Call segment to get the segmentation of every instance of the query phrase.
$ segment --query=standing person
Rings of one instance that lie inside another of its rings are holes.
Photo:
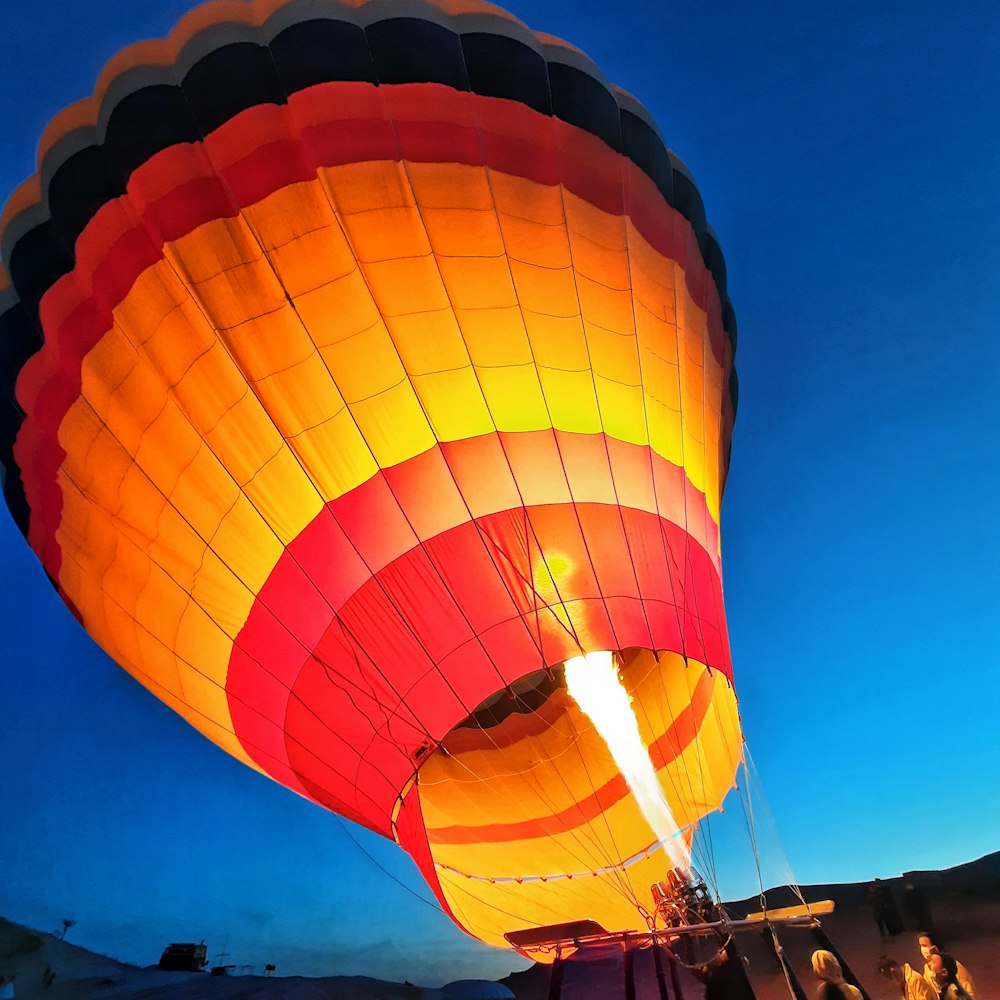
[[[933,936],[935,932],[931,911],[930,901],[925,891],[918,886],[911,878],[907,878],[904,883],[903,892],[903,909],[908,919],[909,929],[918,932],[925,932]]]
[[[930,934],[924,934],[918,936],[918,944],[925,963],[923,972],[924,976],[937,995],[941,993],[939,980],[935,973],[935,968],[943,968],[947,979],[952,979],[960,990],[971,998],[975,997],[974,985],[970,973],[966,967],[951,955],[940,951]],[[932,960],[936,956],[942,960],[939,967],[936,962],[932,969]]]
[[[913,969],[908,963],[901,966],[895,959],[888,958],[881,961],[879,967],[879,972],[884,976],[894,982],[899,989],[903,1000],[936,1000],[936,994],[924,977]]]
[[[816,950],[812,956],[812,968],[815,975],[820,981],[815,1000],[863,1000],[861,992],[855,987],[844,980],[842,969],[837,959],[829,950]]]
[[[903,931],[903,923],[888,885],[877,877],[871,884],[868,891],[869,901],[880,935],[883,939],[894,937]]]

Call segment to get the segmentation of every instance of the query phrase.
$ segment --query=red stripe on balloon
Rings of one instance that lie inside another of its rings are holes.
[[[234,728],[253,760],[271,772],[273,756],[286,759],[298,782],[325,805],[362,811],[365,823],[383,832],[397,793],[413,773],[414,761],[428,741],[433,745],[497,690],[541,666],[555,664],[584,650],[641,647],[684,653],[732,676],[719,576],[710,556],[679,527],[648,512],[593,503],[566,503],[502,511],[457,525],[379,566],[366,564],[361,553],[346,561],[344,582],[325,545],[334,537],[341,552],[349,533],[340,516],[354,496],[329,504],[287,549],[257,599],[234,650],[227,683]],[[376,771],[378,810],[366,809],[349,790],[358,772]],[[303,631],[292,633],[297,617],[281,618],[298,606]],[[557,567],[558,596],[543,565]],[[312,579],[304,567],[321,563],[324,575]],[[375,546],[363,555],[383,558],[386,552]],[[267,746],[269,755],[255,755],[254,748]],[[283,733],[287,754],[279,753]]]
[[[594,820],[629,794],[629,789],[624,777],[619,773],[585,797],[578,800],[565,809],[548,815],[515,822],[477,825],[473,823],[427,829],[429,843],[448,845],[502,843],[543,837],[559,837]],[[673,761],[694,741],[711,706],[713,683],[710,673],[703,672],[692,693],[690,702],[677,716],[667,731],[648,748],[655,767],[659,768]]]

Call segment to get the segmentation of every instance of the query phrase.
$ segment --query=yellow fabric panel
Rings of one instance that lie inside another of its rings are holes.
[[[520,364],[533,362],[532,347],[528,339],[521,312],[517,305],[507,307],[456,309],[456,316],[463,333],[473,364],[485,367],[497,367],[507,363]]]
[[[634,326],[632,301],[629,292],[608,287],[583,275],[577,275],[577,286],[582,315],[589,333],[591,329],[600,329],[613,332],[634,339]]]
[[[406,374],[385,324],[379,321],[371,326],[347,338],[324,346],[322,356],[331,376],[348,404],[368,398],[406,379]]]
[[[561,317],[537,313],[523,312],[523,319],[530,342],[533,355],[538,365],[547,368],[564,370],[568,372],[589,372],[589,359],[586,338],[579,316]]]
[[[647,421],[642,390],[639,386],[624,385],[595,374],[594,378],[603,427],[607,435],[617,439],[642,444],[647,442]]]
[[[555,881],[494,884],[472,880],[440,868],[437,873],[445,898],[466,929],[481,940],[499,947],[510,947],[502,936],[507,931],[586,918],[595,919],[607,928],[643,931],[646,927],[633,899],[652,911],[651,884],[663,878],[670,864],[660,852],[633,864],[624,875],[616,873],[593,878],[562,879]],[[552,956],[538,955],[539,961],[552,960]]]
[[[577,371],[567,371],[556,368],[539,368],[538,375],[551,408],[554,427],[559,430],[582,433],[598,433],[605,429],[601,419],[594,376],[589,370]]]
[[[309,470],[315,487],[322,498],[339,496],[375,475],[379,467],[369,446],[361,435],[356,420],[350,409],[346,407],[329,419],[289,440],[288,444],[303,469]]]
[[[494,432],[497,428],[483,395],[477,372],[470,366],[412,377],[412,383],[425,408],[429,423],[438,440],[444,442],[453,441]]]
[[[466,366],[470,363],[468,349],[453,312],[449,306],[435,306],[425,310],[386,318],[386,326],[405,369],[411,377]]]
[[[397,464],[434,446],[434,437],[411,383],[404,381],[370,398],[351,405],[351,412],[378,465],[384,467]]]
[[[674,328],[654,319],[644,312],[637,325],[639,329],[640,361],[642,381],[647,399],[656,401],[680,416],[680,377],[679,366],[675,356],[665,356],[660,352],[663,339],[669,330],[671,338],[676,334]]]
[[[483,393],[498,430],[510,432],[535,430],[553,425],[535,366],[529,363],[520,366],[508,365],[501,367],[480,369],[478,373]]]
[[[628,386],[640,387],[641,383],[641,376],[633,326],[630,311],[627,326],[610,328],[588,322],[585,325],[586,337],[593,369],[597,376]]]
[[[323,356],[314,349],[307,357],[253,384],[254,392],[284,438],[293,438],[305,431],[335,417],[345,406],[344,400],[333,383]],[[255,335],[264,338],[281,336],[281,329],[268,322],[257,322],[258,331]]]
[[[430,844],[435,863],[487,878],[513,877],[518,878],[594,872],[604,867],[617,865],[649,847],[657,839],[641,816],[633,798],[629,796],[615,803],[589,823],[564,829],[559,832],[513,842],[493,842],[456,846]],[[530,794],[523,786],[513,794],[523,797]]]

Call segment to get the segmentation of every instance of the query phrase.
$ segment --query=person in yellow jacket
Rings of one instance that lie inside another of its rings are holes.
[[[894,959],[883,959],[879,966],[879,972],[895,983],[900,992],[903,1000],[936,1000],[936,995],[932,988],[925,978],[907,963],[901,964]]]
[[[936,988],[938,1000],[975,1000],[975,996],[968,988],[958,981],[953,962],[948,963],[949,956],[938,954],[931,954],[926,967],[932,983]]]
[[[972,978],[966,967],[952,956],[941,951],[928,934],[921,934],[918,938],[918,944],[925,963],[923,974],[937,997],[941,992],[940,982],[952,980],[958,988],[954,991],[960,995],[963,991],[971,1000],[975,1000],[975,992]],[[939,977],[931,967],[931,961],[934,956],[940,956],[944,973]]]

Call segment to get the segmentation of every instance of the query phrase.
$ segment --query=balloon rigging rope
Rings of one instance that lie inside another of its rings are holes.
[[[336,813],[331,813],[340,825],[342,830],[367,859],[394,882],[420,901],[438,912],[445,914],[444,910],[437,901],[428,900],[400,879],[381,864],[364,846],[354,835],[344,819]]]
[[[759,889],[759,898],[763,911],[767,910],[766,894],[760,862],[760,854],[756,837],[756,830],[750,800],[749,777],[745,760],[743,764],[744,776],[744,785],[738,798],[741,804],[753,855]]]
[[[769,828],[770,834],[774,841],[775,853],[780,856],[785,882],[804,906],[808,909],[810,905],[806,900],[792,868],[791,863],[781,845],[775,821],[766,797],[763,793],[763,784],[749,747],[745,745],[746,759],[744,766],[745,773],[748,777],[748,801],[751,790],[750,786],[756,789],[756,795],[759,807],[758,812],[763,811],[763,817]],[[751,819],[755,815],[751,809]]]

